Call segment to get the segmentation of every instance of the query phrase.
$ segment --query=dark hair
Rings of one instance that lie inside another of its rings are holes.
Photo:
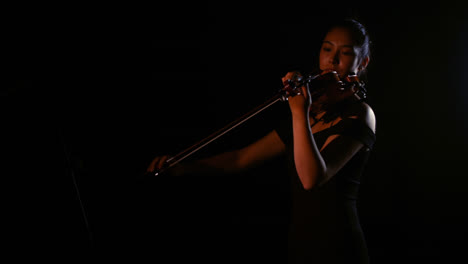
[[[361,59],[362,59],[368,56],[370,57],[371,52],[371,46],[372,42],[371,42],[369,34],[366,28],[362,23],[355,19],[347,18],[332,24],[327,28],[330,30],[338,27],[348,29],[351,33],[352,38],[356,45],[361,47]]]

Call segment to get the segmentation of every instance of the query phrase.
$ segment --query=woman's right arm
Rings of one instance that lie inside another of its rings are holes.
[[[226,152],[210,157],[194,161],[186,162],[182,162],[169,169],[171,174],[176,176],[190,173],[199,174],[217,174],[236,173],[247,169],[257,165],[280,154],[285,150],[285,146],[278,135],[276,131],[272,131],[253,143],[243,148],[237,150]],[[168,157],[166,156],[155,157],[147,169],[148,172],[152,172],[163,167]]]

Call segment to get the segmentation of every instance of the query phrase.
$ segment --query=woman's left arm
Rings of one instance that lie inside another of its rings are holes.
[[[294,160],[297,173],[304,189],[311,190],[323,176],[326,172],[326,165],[325,161],[322,157],[312,134],[309,118],[309,112],[312,102],[309,90],[304,86],[299,89],[301,89],[299,94],[287,97],[292,116],[293,137]],[[298,75],[298,72],[288,72],[282,79],[284,85],[288,84],[289,80],[295,80]]]
[[[363,146],[361,142],[350,137],[344,137],[340,135],[331,135],[320,150],[315,141],[311,128],[309,118],[309,111],[311,103],[310,94],[306,87],[302,87],[301,94],[289,97],[288,100],[292,115],[293,135],[294,160],[297,172],[304,189],[309,190],[313,189],[316,185],[321,185],[327,181],[337,173]],[[364,104],[350,118],[362,119],[371,129],[375,130],[375,117],[370,107],[366,104]],[[287,74],[283,80],[291,77]]]
[[[320,180],[318,185],[322,185],[330,179],[360,150],[364,145],[362,142],[352,137],[336,134],[328,137],[324,144],[321,148],[320,153],[326,164],[326,172]],[[354,119],[358,119],[359,121],[367,126],[375,133],[376,123],[375,115],[371,107],[364,103],[355,106],[357,106],[352,116],[348,116],[347,118]]]
[[[305,190],[309,190],[315,187],[323,184],[333,177],[364,145],[362,142],[352,137],[337,134],[329,136],[322,147],[318,149],[312,132],[310,126],[308,119],[299,114],[293,114],[294,159],[297,172]],[[347,117],[352,118],[359,119],[372,129],[375,130],[375,117],[369,108],[370,111],[364,112],[357,116]]]

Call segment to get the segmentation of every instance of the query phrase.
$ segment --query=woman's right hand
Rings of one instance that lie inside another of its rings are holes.
[[[155,170],[160,170],[164,165],[169,157],[168,155],[162,155],[164,156],[159,156],[155,157],[149,165],[147,169],[147,172],[150,173],[157,171]]]

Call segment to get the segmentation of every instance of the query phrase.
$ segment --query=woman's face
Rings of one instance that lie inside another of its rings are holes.
[[[330,30],[325,37],[322,44],[320,52],[319,63],[320,70],[324,71],[327,70],[332,70],[337,72],[340,77],[348,76],[353,71],[356,75],[361,69],[360,65],[365,67],[365,63],[360,57],[361,47],[355,46],[350,32],[345,28],[338,27]]]

